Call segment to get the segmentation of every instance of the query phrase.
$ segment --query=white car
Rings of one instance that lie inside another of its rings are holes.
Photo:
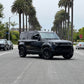
[[[76,49],[84,49],[84,42],[80,42],[76,45]]]

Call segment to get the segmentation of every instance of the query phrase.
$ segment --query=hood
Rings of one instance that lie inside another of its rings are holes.
[[[0,43],[1,45],[5,43]]]
[[[73,43],[71,41],[65,40],[47,40],[50,42],[61,43]]]

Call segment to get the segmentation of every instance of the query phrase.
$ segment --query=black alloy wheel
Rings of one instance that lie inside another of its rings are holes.
[[[5,45],[4,50],[5,51],[7,51],[7,47]]]
[[[26,57],[26,52],[24,47],[20,47],[19,49],[19,53],[20,57]]]
[[[49,48],[48,49],[47,47],[43,49],[42,52],[42,57],[45,59],[51,59],[53,57],[51,52]]]
[[[62,56],[66,59],[71,59],[73,56],[73,54],[66,54]]]

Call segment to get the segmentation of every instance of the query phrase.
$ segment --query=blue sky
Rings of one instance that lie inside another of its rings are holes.
[[[33,0],[33,4],[37,12],[37,17],[43,29],[47,28],[45,29],[51,29],[51,28],[53,25],[54,17],[57,11],[58,11],[63,8],[59,8],[58,5],[59,0]],[[84,0],[74,0],[74,28],[77,29],[84,27],[84,10],[83,12],[84,8]],[[3,10],[4,16],[3,22],[8,22],[9,21],[9,17],[12,16],[11,19],[12,23],[14,21],[18,23],[18,14],[16,15],[17,14],[12,14],[11,11],[11,7],[14,1],[15,0],[10,0],[4,1],[6,0],[0,0],[0,3],[2,3],[4,7],[4,12]],[[18,25],[17,26],[18,28]]]

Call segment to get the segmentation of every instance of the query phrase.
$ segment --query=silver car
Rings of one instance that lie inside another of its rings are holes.
[[[76,45],[76,49],[84,49],[84,42],[80,42]]]

